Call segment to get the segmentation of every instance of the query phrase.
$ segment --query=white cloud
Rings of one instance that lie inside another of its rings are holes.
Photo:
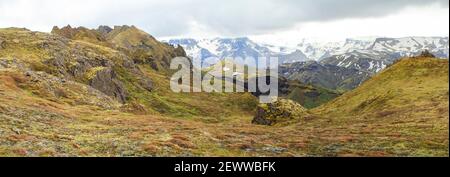
[[[413,35],[442,35],[443,31],[448,31],[448,0],[350,0],[317,0],[313,1],[299,0],[233,0],[221,1],[199,0],[61,0],[0,0],[0,27],[25,27],[33,30],[48,31],[55,25],[61,26],[69,24],[73,26],[83,26],[94,28],[100,25],[135,25],[158,37],[164,37],[177,36],[198,38],[216,36],[253,36],[260,40],[280,41],[281,38],[286,41],[302,37],[324,37],[328,38],[347,37],[358,35],[378,35],[382,36]],[[425,21],[434,28],[428,28],[418,25]]]
[[[319,22],[301,23],[290,29],[267,34],[250,36],[253,39],[260,42],[274,43],[280,45],[296,45],[301,38],[312,38],[318,41],[338,41],[346,39],[344,38],[375,37],[395,37],[418,36],[449,36],[449,8],[439,8],[436,4],[428,6],[420,7],[411,7],[394,14],[388,16],[376,18],[360,18],[348,19],[326,22]]]

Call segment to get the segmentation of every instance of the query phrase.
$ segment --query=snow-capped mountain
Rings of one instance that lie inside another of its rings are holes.
[[[195,59],[199,59],[203,60],[210,57],[214,57],[220,59],[235,58],[239,57],[243,59],[250,57],[254,58],[265,57],[278,57],[281,63],[289,63],[310,60],[302,51],[294,48],[280,47],[275,46],[266,44],[260,44],[253,41],[248,38],[244,37],[245,38],[224,38],[204,39],[200,40],[190,39],[177,39],[169,40],[168,43],[172,45],[179,45],[183,47],[186,51],[187,55]]]
[[[439,57],[448,58],[449,52],[449,40],[447,36],[447,38],[437,37],[407,37],[403,38],[380,38],[376,39],[372,45],[366,49],[376,51],[383,51],[388,52],[397,53],[401,56],[410,56],[423,51],[424,50],[428,50],[433,53]]]
[[[356,50],[351,52],[339,55],[334,55],[330,57],[320,60],[320,64],[327,64],[342,67],[355,69],[372,73],[376,73],[382,70],[394,62],[397,57],[393,57],[388,54],[389,53],[373,51],[368,52],[364,50],[357,51]]]
[[[342,91],[354,89],[367,79],[370,78],[370,73],[361,71],[356,69],[342,67],[334,65],[328,64],[322,64],[316,61],[307,61],[305,62],[299,62],[288,64],[284,64],[280,66],[280,74],[290,80],[296,80],[302,83],[309,84],[317,86],[334,90],[340,90]]]
[[[335,54],[329,57],[322,58],[320,62],[324,64],[329,64],[362,70],[373,73],[377,73],[400,58],[419,55],[422,51],[427,50],[439,58],[449,58],[449,49],[448,38],[436,37],[408,37],[404,38],[378,38],[369,44],[359,45],[361,48],[357,49],[347,48],[343,47],[335,52]]]
[[[252,41],[248,38],[226,38],[204,39],[200,40],[190,39],[177,39],[168,41],[169,44],[176,45],[181,45],[186,51],[188,56],[195,58],[204,59],[210,57],[216,57],[220,59],[239,57],[245,58],[246,57],[252,57],[256,58],[259,56],[269,56],[273,54],[268,48],[258,44]]]
[[[449,58],[449,37],[416,37],[394,38],[362,38],[348,39],[338,42],[317,42],[310,40],[304,39],[295,47],[278,46],[258,43],[245,37],[243,38],[220,38],[196,40],[194,39],[174,39],[167,42],[173,45],[182,45],[190,57],[204,60],[205,58],[214,57],[219,59],[234,58],[239,57],[244,58],[251,57],[255,58],[262,57],[278,57],[280,60],[280,64],[292,63],[313,60],[318,61],[323,64],[327,64],[356,69],[373,73],[379,72],[396,60],[402,57],[412,56],[417,55],[424,50],[428,50],[439,58]]]

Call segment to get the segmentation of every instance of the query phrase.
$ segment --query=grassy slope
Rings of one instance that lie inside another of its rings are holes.
[[[309,85],[305,85],[297,83],[291,83],[289,95],[285,96],[289,99],[296,101],[306,108],[309,109],[315,108],[334,99],[339,96],[340,96],[340,94],[334,91],[314,86]]]
[[[395,110],[399,111],[419,108],[423,109],[428,108],[439,108],[448,104],[448,72],[449,68],[448,64],[448,60],[444,60],[429,58],[412,58],[408,59],[403,59],[376,76],[367,81],[360,87],[316,109],[316,112],[335,116],[340,115],[358,115],[374,113],[380,113],[380,111]]]
[[[400,61],[366,82],[358,88],[345,94],[337,99],[326,104],[312,111],[313,113],[329,117],[333,123],[329,129],[337,129],[337,132],[346,133],[358,138],[361,142],[353,144],[353,148],[360,148],[379,149],[393,154],[426,156],[433,155],[443,155],[448,156],[449,131],[449,65],[448,60],[444,60],[429,58],[407,58]]]

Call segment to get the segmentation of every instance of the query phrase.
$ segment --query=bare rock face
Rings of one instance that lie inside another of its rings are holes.
[[[92,74],[89,79],[89,85],[98,90],[116,99],[121,103],[125,103],[127,99],[128,95],[128,94],[121,81],[117,79],[117,76],[115,72],[110,68],[93,68]]]
[[[300,119],[308,115],[307,110],[299,104],[291,100],[281,99],[273,103],[266,104],[262,104],[258,106],[256,115],[252,122],[253,124],[266,125],[274,125],[279,123],[292,121]]]
[[[103,26],[99,26],[97,30],[99,33],[105,36],[113,30],[111,27],[102,25]]]

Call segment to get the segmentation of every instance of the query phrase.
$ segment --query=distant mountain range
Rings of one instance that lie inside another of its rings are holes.
[[[298,79],[302,82],[312,84],[316,84],[331,89],[341,88],[346,89],[352,89],[356,87],[372,75],[382,70],[400,58],[405,57],[415,56],[421,53],[422,51],[427,50],[439,58],[449,58],[449,37],[419,37],[385,38],[348,39],[340,42],[330,42],[322,43],[309,40],[303,40],[295,47],[278,46],[267,44],[257,43],[248,38],[243,38],[220,38],[196,40],[194,39],[175,39],[167,41],[169,44],[182,46],[190,57],[203,60],[209,57],[214,57],[221,59],[240,57],[242,58],[251,57],[270,56],[279,58],[282,69],[281,74],[287,78]]]
[[[281,63],[289,63],[312,60],[319,61],[325,60],[331,58],[338,60],[345,61],[341,65],[349,66],[347,60],[349,58],[371,58],[375,60],[394,60],[400,57],[414,56],[426,49],[440,58],[448,58],[449,54],[449,41],[448,37],[416,37],[394,38],[349,39],[339,42],[332,42],[322,43],[305,40],[300,41],[298,45],[294,47],[278,46],[267,44],[257,43],[246,37],[241,38],[220,38],[196,40],[197,39],[173,39],[165,42],[174,45],[181,45],[186,51],[189,57],[204,59],[210,57],[216,57],[220,59],[231,57],[252,57],[256,58],[259,56],[276,56],[280,57]]]

